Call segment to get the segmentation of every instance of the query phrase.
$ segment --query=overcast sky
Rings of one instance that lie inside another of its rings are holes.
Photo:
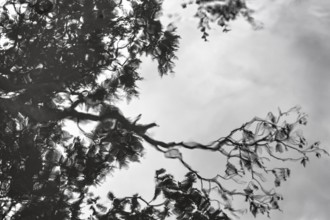
[[[211,31],[210,42],[203,42],[197,29],[197,21],[187,12],[179,22],[179,32],[182,38],[174,75],[160,78],[157,73],[156,64],[146,61],[141,70],[146,80],[139,84],[141,93],[140,98],[131,102],[123,111],[129,116],[136,116],[141,113],[143,122],[156,122],[161,126],[152,130],[151,135],[155,138],[166,141],[194,141],[207,142],[226,135],[232,130],[255,116],[265,116],[270,111],[276,112],[278,107],[284,110],[299,104],[309,116],[309,122],[304,132],[311,142],[319,140],[325,148],[329,149],[330,139],[330,82],[329,78],[330,62],[330,2],[327,0],[265,1],[260,5],[256,0],[252,2],[257,10],[256,17],[264,22],[264,29],[255,32],[245,21],[235,22],[232,26],[232,31],[226,34],[216,31]],[[330,215],[330,157],[319,160],[313,159],[305,169],[301,166],[294,167],[292,177],[280,188],[285,200],[280,203],[283,213],[276,211],[271,213],[271,220],[328,220]],[[154,183],[154,171],[162,167],[175,174],[179,179],[187,172],[180,163],[174,160],[165,159],[163,155],[147,146],[147,153],[141,164],[133,164],[130,169],[117,172],[105,184],[102,191],[112,190],[118,195],[128,195],[138,192],[152,198]],[[203,174],[210,176],[223,169],[219,164],[218,158],[213,154],[197,152],[185,152],[184,158]],[[182,13],[180,7],[166,1],[165,14],[169,11]],[[254,219],[250,213],[241,218],[247,220]],[[256,220],[269,219],[260,215]]]

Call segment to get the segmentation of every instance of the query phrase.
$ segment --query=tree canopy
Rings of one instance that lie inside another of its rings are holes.
[[[279,201],[283,198],[273,190],[290,176],[290,168],[274,166],[273,161],[298,161],[305,167],[311,153],[319,157],[325,152],[318,143],[308,144],[299,128],[307,123],[307,116],[297,107],[274,114],[270,113],[264,118],[256,117],[222,137],[207,144],[192,142],[166,142],[155,139],[148,134],[149,129],[156,127],[155,123],[139,124],[140,114],[134,119],[126,118],[116,105],[122,100],[137,97],[139,93],[136,83],[144,78],[139,71],[142,56],[149,56],[157,63],[159,75],[163,76],[173,71],[180,38],[173,23],[165,27],[161,22],[162,1],[156,0],[96,0],[5,0],[1,9],[0,26],[1,37],[0,62],[0,214],[2,219],[28,220],[41,219],[165,219],[173,214],[178,219],[204,219],[225,220],[239,213],[231,204],[236,197],[243,197],[250,206],[250,210],[255,216],[259,213],[269,214],[270,210],[279,209]],[[183,180],[176,180],[165,168],[156,170],[154,198],[150,201],[137,194],[121,198],[116,197],[115,192],[108,192],[109,206],[104,205],[97,196],[90,192],[90,187],[97,185],[113,170],[128,166],[132,162],[138,162],[146,147],[153,147],[169,159],[178,159],[188,172]],[[209,23],[217,23],[226,33],[230,22],[240,16],[255,26],[250,10],[243,0],[215,1],[198,0],[182,3],[183,8],[192,3],[197,5],[196,15],[202,39],[207,40]],[[183,148],[210,151],[222,155],[227,165],[213,178],[204,178],[184,160],[181,152]],[[74,121],[81,130],[83,137],[75,137],[64,129],[64,120]],[[87,132],[81,127],[96,121],[93,132]],[[266,176],[272,176],[274,181],[270,183],[265,181]],[[227,181],[236,181],[236,186],[227,186]],[[214,198],[213,193],[219,194]]]

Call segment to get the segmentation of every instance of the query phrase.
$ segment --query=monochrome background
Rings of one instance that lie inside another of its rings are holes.
[[[139,85],[141,96],[129,102],[120,104],[125,115],[133,118],[142,113],[141,122],[155,122],[160,126],[149,131],[152,137],[164,141],[195,141],[206,143],[226,135],[231,131],[256,116],[265,117],[269,111],[277,113],[279,108],[286,110],[298,104],[309,116],[309,122],[303,132],[310,142],[320,141],[324,148],[330,151],[330,0],[247,0],[248,4],[255,9],[255,18],[264,24],[261,30],[255,30],[242,18],[232,23],[230,32],[224,34],[215,25],[210,32],[209,42],[204,42],[197,28],[198,20],[193,17],[194,11],[193,6],[183,9],[180,5],[180,1],[164,0],[164,22],[175,21],[181,41],[174,75],[160,77],[157,72],[157,66],[148,57],[144,59],[142,71],[144,79]],[[326,220],[330,218],[330,156],[319,160],[313,157],[305,169],[301,164],[288,164],[292,171],[291,177],[278,189],[285,198],[280,204],[283,212],[275,211],[271,213],[271,220]],[[138,193],[151,200],[154,192],[154,173],[156,169],[165,168],[178,179],[182,179],[187,170],[176,160],[166,158],[150,146],[146,145],[146,154],[140,163],[130,164],[130,168],[117,171],[107,178],[103,185],[96,192],[104,196],[110,189],[117,196],[126,196]],[[225,168],[215,153],[185,150],[183,158],[204,176],[211,177]],[[245,220],[255,219],[249,212],[240,217]],[[270,219],[266,216],[257,215],[257,220]],[[243,202],[237,201],[235,207],[244,207]]]

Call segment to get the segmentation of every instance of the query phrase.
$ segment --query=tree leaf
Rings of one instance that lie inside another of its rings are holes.
[[[165,157],[173,159],[178,159],[176,158],[182,159],[182,155],[180,151],[177,149],[173,149],[175,148],[171,149],[165,152]]]
[[[276,152],[283,153],[284,149],[283,151],[283,144],[282,144],[278,142],[276,145],[275,150]]]
[[[156,176],[158,176],[166,172],[167,171],[163,168],[162,168],[158,170],[156,170]]]
[[[276,123],[276,119],[277,120],[273,113],[271,112],[269,112],[266,119],[270,121],[272,123]]]

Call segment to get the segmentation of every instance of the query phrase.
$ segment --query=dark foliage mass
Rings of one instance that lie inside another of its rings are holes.
[[[244,197],[253,214],[266,213],[273,209],[279,209],[278,201],[282,199],[267,183],[264,187],[265,176],[273,176],[274,186],[278,186],[290,176],[289,168],[275,167],[268,161],[300,161],[305,167],[310,153],[314,153],[318,157],[324,152],[317,143],[309,145],[297,127],[306,124],[306,116],[297,108],[274,115],[270,112],[266,118],[256,118],[207,145],[190,142],[167,143],[151,138],[147,132],[155,123],[139,124],[140,115],[134,121],[124,116],[116,105],[122,99],[138,97],[137,82],[143,78],[138,71],[142,56],[147,55],[157,62],[160,76],[173,71],[179,37],[172,25],[164,28],[159,19],[163,3],[158,0],[61,0],[5,0],[0,11],[0,32],[1,36],[0,57],[0,219],[26,220],[113,219],[164,219],[172,215],[179,219],[204,220],[225,220],[239,212],[230,203],[236,197]],[[108,193],[108,203],[104,203],[90,192],[90,187],[99,184],[105,176],[115,169],[127,166],[131,162],[138,162],[146,146],[152,146],[168,158],[177,159],[187,168],[187,173],[183,180],[178,181],[164,169],[156,170],[154,198],[150,202],[137,194],[118,199],[112,192]],[[242,0],[214,1],[199,0],[183,3],[182,7],[197,3],[197,16],[202,34],[202,38],[206,39],[210,22],[216,22],[226,30],[230,21],[242,16],[253,24],[251,12]],[[180,151],[184,148],[210,151],[221,154],[226,162],[223,172],[209,179],[202,176],[184,160]],[[65,120],[74,121],[78,126],[98,122],[91,134],[81,130],[83,136],[75,137],[63,129]],[[290,124],[282,119],[292,113],[297,116]],[[237,181],[236,186],[229,188],[225,186],[227,181]],[[220,196],[212,198],[214,192]]]

